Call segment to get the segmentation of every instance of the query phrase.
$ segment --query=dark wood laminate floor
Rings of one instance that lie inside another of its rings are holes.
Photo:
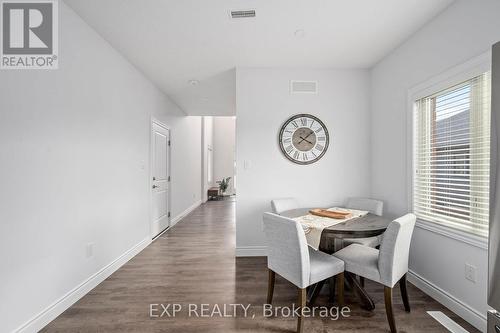
[[[42,330],[44,332],[230,332],[294,332],[297,319],[278,317],[265,319],[262,315],[262,305],[266,298],[267,274],[265,258],[234,258],[235,242],[234,201],[212,201],[201,206],[144,250]],[[370,312],[360,309],[354,296],[347,292],[346,300],[351,309],[350,317],[334,321],[329,318],[307,318],[305,322],[305,332],[389,332],[383,302],[383,289],[378,285],[367,280],[367,289],[374,298],[376,309]],[[397,287],[395,293],[395,317],[400,333],[433,332],[448,332],[445,328],[427,314],[429,310],[442,311],[471,332],[478,332],[454,314],[410,284],[409,291],[412,313],[405,313]],[[188,316],[188,303],[219,305],[235,303],[252,304],[248,312],[256,317],[243,317],[244,312],[240,309],[236,318],[200,318]],[[290,306],[296,299],[295,287],[277,276],[274,298],[274,306]],[[179,303],[184,309],[174,317],[150,318],[149,313],[151,303]],[[317,300],[316,306],[329,305],[326,291]]]

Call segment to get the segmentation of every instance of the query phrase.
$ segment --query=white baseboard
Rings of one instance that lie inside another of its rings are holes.
[[[244,246],[240,247],[236,247],[236,257],[248,257],[263,256],[267,256],[267,250],[266,246]]]
[[[170,223],[170,227],[172,227],[176,224],[193,211],[197,208],[202,204],[202,200],[199,200],[182,212],[175,217],[171,219]]]
[[[94,288],[117,270],[151,243],[151,239],[147,237],[109,264],[70,291],[62,297],[14,331],[23,333],[32,332],[38,332],[44,327]]]
[[[426,279],[412,271],[409,271],[408,276],[408,281],[410,282],[425,293],[452,311],[478,329],[482,332],[486,332],[487,322],[486,314],[484,314],[471,307]]]

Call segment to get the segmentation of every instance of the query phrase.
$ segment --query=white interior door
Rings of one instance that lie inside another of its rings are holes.
[[[152,236],[155,237],[163,231],[169,226],[170,215],[169,210],[169,184],[170,180],[169,173],[169,148],[170,134],[168,129],[153,122],[152,127],[152,151],[151,155],[152,175],[152,190]]]

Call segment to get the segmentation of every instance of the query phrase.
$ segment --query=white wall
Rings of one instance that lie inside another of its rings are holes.
[[[201,117],[195,116],[170,116],[164,117],[156,115],[156,118],[160,120],[171,128],[171,212],[172,220],[175,222],[189,211],[195,206],[201,203],[202,198],[201,193],[201,178],[202,174],[201,170],[202,166],[201,161],[202,152],[200,143],[202,138],[202,124]]]
[[[372,196],[384,200],[388,215],[394,217],[402,214],[408,211],[407,180],[407,101],[408,90],[420,83],[433,77],[449,68],[462,63],[490,49],[491,45],[500,39],[500,21],[497,16],[500,11],[500,2],[495,0],[474,1],[458,0],[372,69],[372,132],[371,141],[372,155],[371,164]],[[442,297],[451,297],[448,302],[456,307],[467,319],[484,329],[486,303],[487,253],[485,249],[464,243],[417,227],[413,238],[410,262],[410,269],[423,279],[427,280],[432,290],[442,289]],[[475,265],[477,269],[477,280],[475,284],[464,279],[464,266],[465,262]]]
[[[231,177],[229,186],[226,192],[228,194],[234,194],[234,186],[235,169],[234,165],[235,159],[235,150],[236,122],[235,117],[213,117],[213,138],[214,156],[213,163],[214,177],[215,181],[221,180],[222,178]]]
[[[264,240],[261,225],[263,212],[270,210],[270,201],[274,198],[289,196],[297,197],[304,206],[324,206],[334,203],[341,203],[347,196],[364,196],[369,194],[369,78],[367,70],[308,70],[266,69],[237,69],[236,87],[237,105],[236,125],[237,167],[236,239],[237,245],[237,255],[265,255]],[[330,147],[324,157],[315,164],[304,166],[293,164],[282,155],[277,144],[280,127],[287,118],[297,113],[312,113],[324,121],[330,133]],[[302,94],[290,95],[289,80],[318,80],[319,95]],[[248,168],[243,168],[246,160]]]
[[[8,332],[18,328],[131,248],[149,238],[149,153],[150,119],[152,115],[164,120],[172,127],[172,139],[173,213],[180,212],[200,199],[200,119],[174,116],[182,114],[176,106],[90,28],[62,2],[60,2],[60,69],[52,71],[36,70],[0,71],[0,273],[0,331]],[[94,257],[86,259],[86,243],[94,243]]]

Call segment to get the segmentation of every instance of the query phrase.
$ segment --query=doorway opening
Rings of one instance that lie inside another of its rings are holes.
[[[236,117],[232,116],[204,116],[202,124],[202,150],[203,154],[202,163],[202,194],[203,202],[210,200],[234,199],[236,192],[237,177],[236,172]]]

